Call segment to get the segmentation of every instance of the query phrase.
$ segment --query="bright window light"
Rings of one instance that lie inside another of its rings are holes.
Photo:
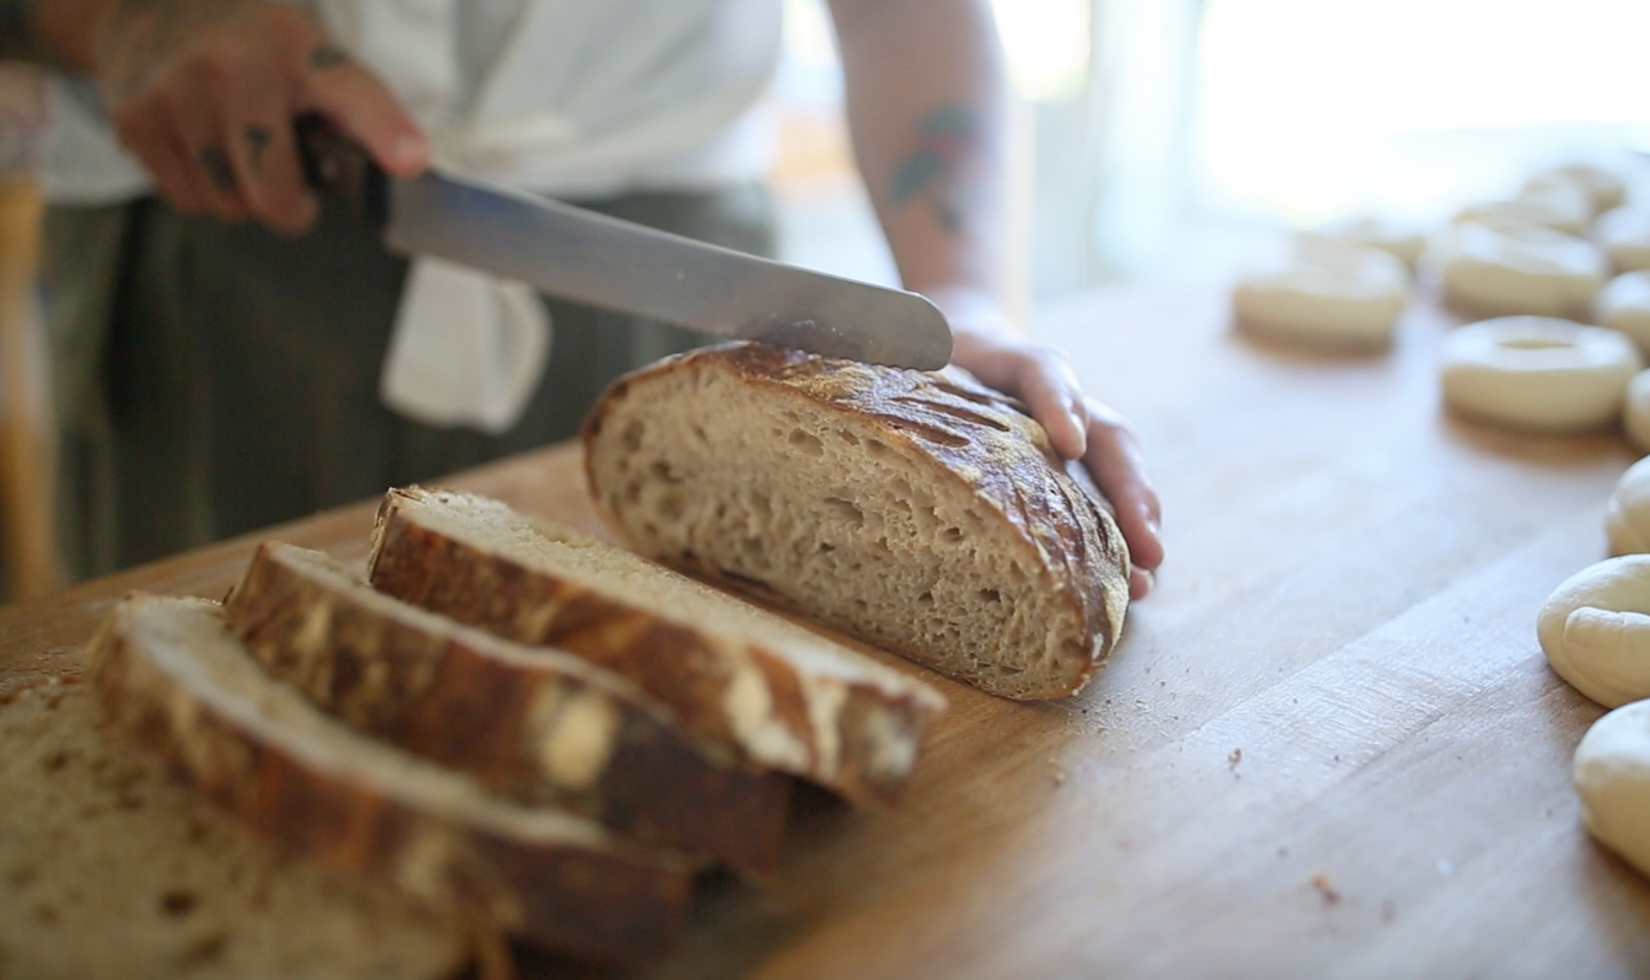
[[[1375,194],[1418,211],[1472,178],[1483,184],[1480,195],[1502,192],[1498,182],[1512,177],[1491,164],[1491,132],[1501,133],[1500,145],[1517,145],[1516,132],[1608,135],[1618,145],[1639,127],[1650,127],[1650,103],[1644,87],[1645,39],[1650,37],[1650,4],[1642,0],[1208,0],[1201,38],[1198,143],[1206,181],[1218,202],[1304,221],[1315,220]],[[1454,168],[1453,182],[1414,175],[1378,191],[1357,184],[1376,180],[1374,160],[1392,164],[1396,146],[1429,146],[1439,175]]]
[[[1090,0],[993,0],[992,5],[1004,48],[1010,80],[1018,95],[1029,100],[1053,100],[1073,97],[1081,93],[1087,74],[1090,50]]]

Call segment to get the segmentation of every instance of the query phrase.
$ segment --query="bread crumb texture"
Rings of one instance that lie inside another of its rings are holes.
[[[556,645],[624,674],[650,695],[667,704],[694,734],[726,743],[758,765],[814,779],[861,802],[888,802],[913,765],[922,730],[946,702],[937,692],[913,678],[762,608],[587,535],[516,513],[500,502],[461,493],[410,488],[387,494],[371,565],[375,587],[517,641]]]
[[[146,752],[104,732],[93,692],[79,683],[47,683],[25,689],[0,710],[0,922],[0,978],[121,978],[436,978],[456,974],[465,957],[463,940],[452,926],[383,886],[344,878],[279,853],[171,779]]]
[[[622,534],[642,553],[810,616],[997,695],[1039,699],[1073,693],[1094,673],[1120,632],[1127,599],[1127,547],[1103,504],[1057,459],[1041,427],[1018,404],[957,372],[926,373],[869,366],[739,344],[676,357],[617,382],[586,426],[589,474],[598,506]]]

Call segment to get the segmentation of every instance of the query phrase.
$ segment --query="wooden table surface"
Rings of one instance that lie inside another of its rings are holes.
[[[1062,703],[1012,704],[937,680],[952,701],[897,812],[864,815],[814,799],[798,813],[780,876],[764,889],[712,882],[679,954],[646,974],[661,977],[965,978],[1172,977],[1621,977],[1650,975],[1650,885],[1584,834],[1567,767],[1576,742],[1600,711],[1548,671],[1533,632],[1537,607],[1560,580],[1603,555],[1602,509],[1617,476],[1636,456],[1615,433],[1565,438],[1508,435],[1449,419],[1440,412],[1432,358],[1448,319],[1423,307],[1407,315],[1392,354],[1364,359],[1309,358],[1254,346],[1228,333],[1222,293],[1197,287],[1142,286],[1092,293],[1043,313],[1038,332],[1074,352],[1085,383],[1131,417],[1146,443],[1165,503],[1168,558],[1155,595],[1131,608],[1125,641],[1085,694]],[[40,672],[72,672],[98,613],[127,588],[220,596],[238,574],[251,545],[241,540],[0,610],[0,691]],[[528,509],[593,528],[572,449],[558,447],[448,480]],[[370,504],[282,527],[270,534],[353,558],[364,554]],[[558,975],[558,964],[531,959],[528,975]]]

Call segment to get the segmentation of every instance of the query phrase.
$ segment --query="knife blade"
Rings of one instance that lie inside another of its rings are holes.
[[[361,148],[315,115],[298,119],[297,132],[306,175],[312,185],[342,193],[368,222],[383,232],[388,247],[402,254],[432,256],[530,285],[550,295],[732,338],[749,339],[834,357],[923,370],[937,370],[950,361],[953,335],[942,313],[922,295],[836,277],[685,238],[487,182],[430,172],[411,178],[388,177]]]

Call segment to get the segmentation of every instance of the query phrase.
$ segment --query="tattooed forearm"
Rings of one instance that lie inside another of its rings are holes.
[[[959,176],[976,150],[979,137],[978,114],[969,106],[952,104],[941,106],[931,111],[919,122],[914,149],[896,165],[890,184],[889,199],[895,209],[920,201],[931,208],[940,226],[952,233],[961,231],[961,210],[957,201]]]

